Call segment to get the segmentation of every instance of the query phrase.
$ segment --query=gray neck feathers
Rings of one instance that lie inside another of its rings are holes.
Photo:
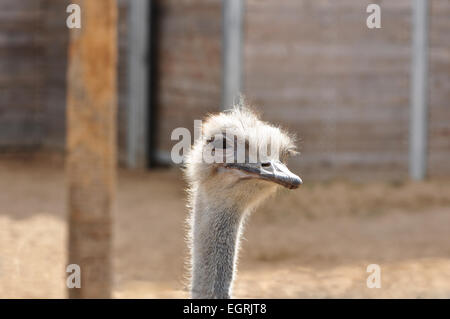
[[[244,216],[244,212],[235,207],[227,207],[217,204],[217,207],[211,207],[211,203],[204,200],[198,193],[193,204],[191,237],[192,279],[191,294],[193,298],[230,298],[231,291],[240,237],[240,231]]]

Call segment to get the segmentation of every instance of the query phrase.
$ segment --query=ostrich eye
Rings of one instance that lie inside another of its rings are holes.
[[[224,136],[222,139],[222,149],[226,149],[227,147],[226,139]]]

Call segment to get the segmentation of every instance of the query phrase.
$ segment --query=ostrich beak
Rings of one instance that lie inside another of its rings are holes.
[[[276,183],[281,185],[287,188],[292,189],[298,188],[302,183],[302,181],[300,177],[290,171],[287,166],[279,161],[267,161],[269,162],[251,164],[253,163],[229,163],[225,164],[225,167],[230,168],[234,168],[243,171],[252,175],[256,178],[258,178]]]

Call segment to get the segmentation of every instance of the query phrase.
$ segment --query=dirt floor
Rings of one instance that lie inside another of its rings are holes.
[[[434,181],[420,183],[373,183],[367,184],[338,181],[323,183],[306,183],[300,190],[284,191],[252,215],[248,222],[240,255],[239,270],[233,295],[238,298],[381,298],[450,298],[450,180]],[[0,163],[0,298],[36,298],[40,297],[63,298],[67,296],[65,287],[66,241],[65,183],[61,159],[2,157]],[[186,254],[184,239],[184,221],[186,216],[184,184],[178,170],[172,169],[147,172],[134,172],[120,171],[114,234],[114,298],[183,298],[188,296],[185,286],[184,265]],[[365,282],[369,274],[365,271],[369,264],[378,264],[381,268],[381,288],[368,289]]]

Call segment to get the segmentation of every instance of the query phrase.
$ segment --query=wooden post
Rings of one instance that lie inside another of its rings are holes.
[[[69,298],[111,298],[111,211],[113,207],[116,184],[116,110],[117,106],[116,87],[117,41],[116,29],[117,21],[116,0],[79,0],[75,2],[81,7],[82,25],[81,29],[72,29],[70,37],[67,82],[67,147],[68,155],[66,164],[68,193],[69,227],[69,257],[68,264],[78,264],[81,269],[81,288],[69,288]]]

